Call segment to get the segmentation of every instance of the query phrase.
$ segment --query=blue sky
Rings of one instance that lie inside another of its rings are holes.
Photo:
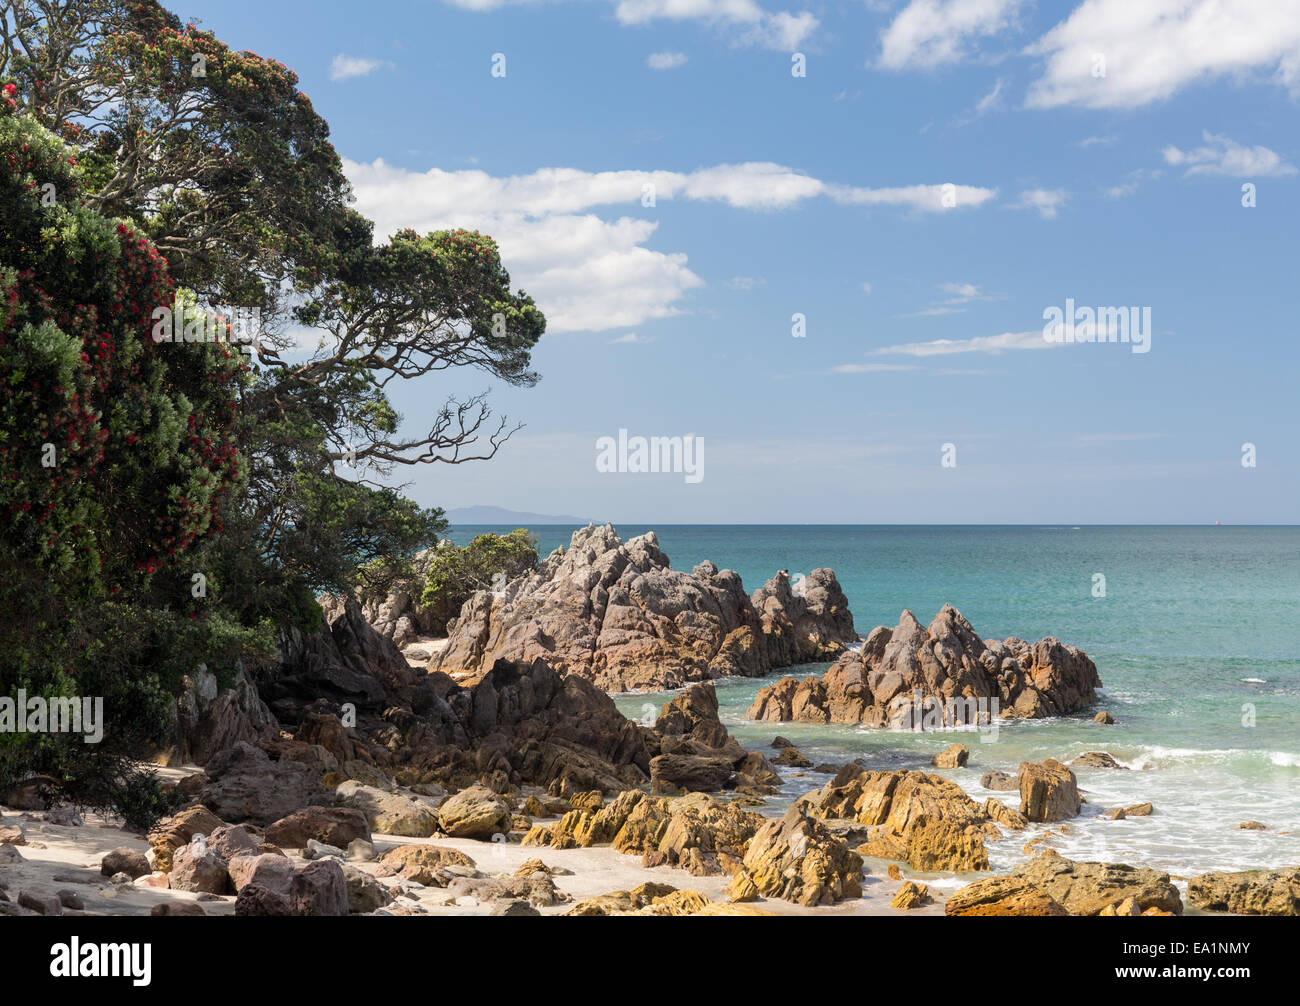
[[[364,211],[380,231],[468,226],[496,236],[514,281],[535,297],[551,323],[533,358],[543,378],[534,389],[502,389],[483,374],[436,375],[393,396],[411,426],[425,426],[444,397],[492,388],[493,407],[527,424],[492,461],[403,473],[420,502],[449,508],[479,503],[633,523],[987,523],[1296,522],[1300,489],[1296,301],[1300,208],[1300,5],[1256,0],[1089,0],[1083,4],[981,0],[912,0],[783,6],[766,0],[582,0],[513,4],[484,0],[307,4],[205,1],[178,9],[230,43],[285,61],[329,122]],[[633,436],[694,436],[704,442],[704,476],[597,472],[595,441],[624,428]],[[1052,345],[1043,338],[1045,309],[1075,305],[1151,308],[1149,352],[1119,342]],[[1256,445],[1256,467],[1242,467],[1243,443]],[[943,444],[956,445],[956,467],[942,467]],[[792,315],[806,316],[806,336],[792,337]]]

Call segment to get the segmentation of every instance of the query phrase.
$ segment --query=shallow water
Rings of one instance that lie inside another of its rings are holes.
[[[765,747],[778,732],[795,742],[816,764],[863,758],[877,768],[927,767],[932,754],[958,739],[972,750],[967,768],[943,772],[979,800],[992,794],[1015,806],[1017,795],[982,790],[978,778],[988,768],[1015,772],[1020,760],[1069,759],[1089,750],[1106,750],[1130,770],[1082,770],[1077,773],[1088,803],[1067,836],[1052,837],[1052,847],[1073,858],[1132,862],[1187,876],[1208,870],[1276,867],[1300,862],[1300,528],[1154,527],[1062,527],[668,526],[655,529],[675,568],[688,569],[705,558],[738,571],[751,592],[779,568],[796,573],[830,565],[846,591],[859,634],[879,624],[894,625],[905,606],[927,623],[944,602],[954,603],[984,637],[1055,635],[1084,649],[1096,662],[1104,684],[1097,707],[1069,718],[1001,724],[995,738],[980,733],[872,731],[850,725],[746,723],[744,713],[759,688],[781,677],[717,682],[723,721],[746,746]],[[1045,827],[1035,827],[990,845],[992,865],[998,870],[1024,858],[1022,845]],[[784,791],[771,810],[828,779],[809,770],[786,770]],[[1156,805],[1153,816],[1112,822],[1098,816],[1104,809],[1147,801]],[[625,714],[638,717],[670,695],[616,696]],[[567,541],[572,528],[536,527],[542,554]],[[1105,727],[1090,721],[1097,708],[1110,710],[1117,724]],[[1269,831],[1239,831],[1235,825],[1249,819],[1262,821]],[[457,528],[452,536],[459,543],[485,528]],[[1105,575],[1105,597],[1093,597],[1095,573]],[[781,673],[820,673],[827,665],[810,665]],[[619,527],[625,538],[646,528]]]

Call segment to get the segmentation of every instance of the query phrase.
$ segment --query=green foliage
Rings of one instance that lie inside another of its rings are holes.
[[[526,529],[519,528],[506,535],[486,533],[476,537],[465,547],[444,546],[434,551],[430,557],[421,603],[431,609],[433,621],[439,627],[458,614],[461,607],[476,590],[495,589],[512,579],[535,568],[538,562],[535,541]]]

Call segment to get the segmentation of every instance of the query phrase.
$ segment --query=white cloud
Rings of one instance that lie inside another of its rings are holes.
[[[645,344],[654,341],[652,337],[648,337],[640,336],[636,333],[629,333],[609,341],[611,345],[625,344]]]
[[[993,88],[976,103],[975,114],[980,115],[999,107],[1001,96],[1004,86],[1004,82],[1000,77],[995,83]]]
[[[1277,177],[1295,174],[1297,169],[1283,160],[1277,153],[1263,146],[1244,147],[1227,137],[1204,131],[1203,136],[1206,145],[1189,151],[1183,151],[1172,145],[1162,151],[1166,163],[1176,167],[1187,166],[1186,175],[1206,174],[1242,177]]]
[[[916,365],[866,363],[864,364],[848,364],[838,365],[832,368],[831,373],[864,373],[910,371],[922,369]]]
[[[647,59],[647,65],[652,69],[663,71],[678,68],[687,62],[687,56],[681,52],[667,51],[661,51],[650,55]]]
[[[983,294],[979,286],[967,283],[948,282],[939,285],[940,291],[948,295],[946,299],[927,308],[902,316],[906,317],[925,316],[941,316],[965,312],[965,305],[973,301],[981,301],[994,299],[987,295]]]
[[[680,313],[683,295],[704,283],[688,266],[685,253],[656,251],[645,247],[659,225],[639,215],[607,219],[590,211],[597,207],[624,204],[643,214],[643,195],[653,192],[655,199],[717,201],[738,209],[771,211],[790,208],[814,197],[850,203],[896,205],[938,210],[940,185],[878,190],[831,185],[787,167],[766,162],[714,166],[689,173],[627,170],[592,173],[570,168],[544,168],[527,175],[495,177],[480,170],[410,172],[379,160],[366,164],[345,160],[344,169],[353,185],[359,211],[376,221],[376,236],[381,239],[406,226],[420,231],[464,227],[492,234],[515,281],[537,299],[552,331],[593,331],[632,327]],[[977,206],[993,195],[993,191],[955,185],[959,206]]]
[[[1023,192],[1015,203],[1010,204],[1009,208],[1016,209],[1036,209],[1044,219],[1055,219],[1061,206],[1068,200],[1068,194],[1063,190],[1030,189]]]
[[[1110,145],[1116,141],[1117,137],[1113,135],[1100,136],[1094,135],[1085,138],[1077,143],[1076,145],[1082,148],[1087,148],[1096,145]]]
[[[997,34],[1013,25],[1024,0],[912,0],[882,33],[879,65],[886,69],[927,69],[962,60],[968,54],[967,45],[971,39]]]
[[[860,285],[862,290],[866,295],[870,296],[873,290],[871,282],[864,282]]]
[[[996,196],[997,189],[955,185],[934,184],[880,189],[828,186],[827,193],[835,201],[848,205],[882,205],[907,206],[913,209],[934,212],[942,212],[948,209],[977,207]],[[946,205],[945,199],[950,196],[953,206]]]
[[[1030,107],[1049,108],[1072,104],[1095,108],[1133,108],[1170,97],[1179,89],[1194,82],[1228,75],[1269,79],[1296,92],[1300,83],[1300,5],[1286,0],[1132,0],[1087,0],[1025,51],[1045,58],[1044,74],[1032,84],[1026,101]],[[1104,75],[1094,75],[1097,56],[1104,57]]]
[[[330,80],[335,81],[340,81],[368,75],[385,63],[381,60],[377,60],[338,54],[332,61],[330,69]]]
[[[738,276],[730,279],[727,285],[732,288],[738,290],[749,291],[761,285],[765,285],[766,280],[759,277],[746,277]]]
[[[780,50],[796,49],[818,25],[817,17],[806,11],[795,14],[784,12],[769,13],[752,0],[619,0],[615,9],[616,20],[625,25],[638,25],[660,20],[697,20],[712,25],[738,30],[736,38],[739,43]]]
[[[997,354],[1004,351],[1048,349],[1069,344],[1062,342],[1053,343],[1045,339],[1042,329],[1028,332],[1007,333],[991,336],[984,336],[961,340],[944,339],[927,342],[903,344],[876,349],[873,353],[881,355],[907,355],[917,357],[924,357],[976,352]]]

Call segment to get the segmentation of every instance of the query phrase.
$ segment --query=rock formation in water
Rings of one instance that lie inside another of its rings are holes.
[[[926,716],[934,710],[944,725],[976,722],[978,714],[1034,718],[1070,713],[1094,702],[1101,682],[1094,663],[1083,652],[1052,637],[1031,644],[1014,637],[1002,641],[981,639],[957,609],[946,604],[927,629],[906,609],[897,628],[874,628],[860,649],[844,653],[821,678],[786,678],[760,691],[747,713],[750,719],[780,722],[791,720],[862,723],[875,727],[900,725],[900,718]]]
[[[816,570],[796,586],[782,572],[748,598],[738,575],[705,560],[688,573],[672,569],[653,532],[622,542],[610,524],[578,529],[567,549],[556,549],[532,574],[512,580],[501,592],[479,591],[464,604],[459,617],[448,625],[449,642],[445,650],[431,660],[429,669],[476,677],[500,659],[529,662],[541,658],[562,675],[581,675],[607,690],[668,689],[690,682],[729,675],[760,676],[777,667],[835,658],[856,638],[846,599],[831,570]]]

